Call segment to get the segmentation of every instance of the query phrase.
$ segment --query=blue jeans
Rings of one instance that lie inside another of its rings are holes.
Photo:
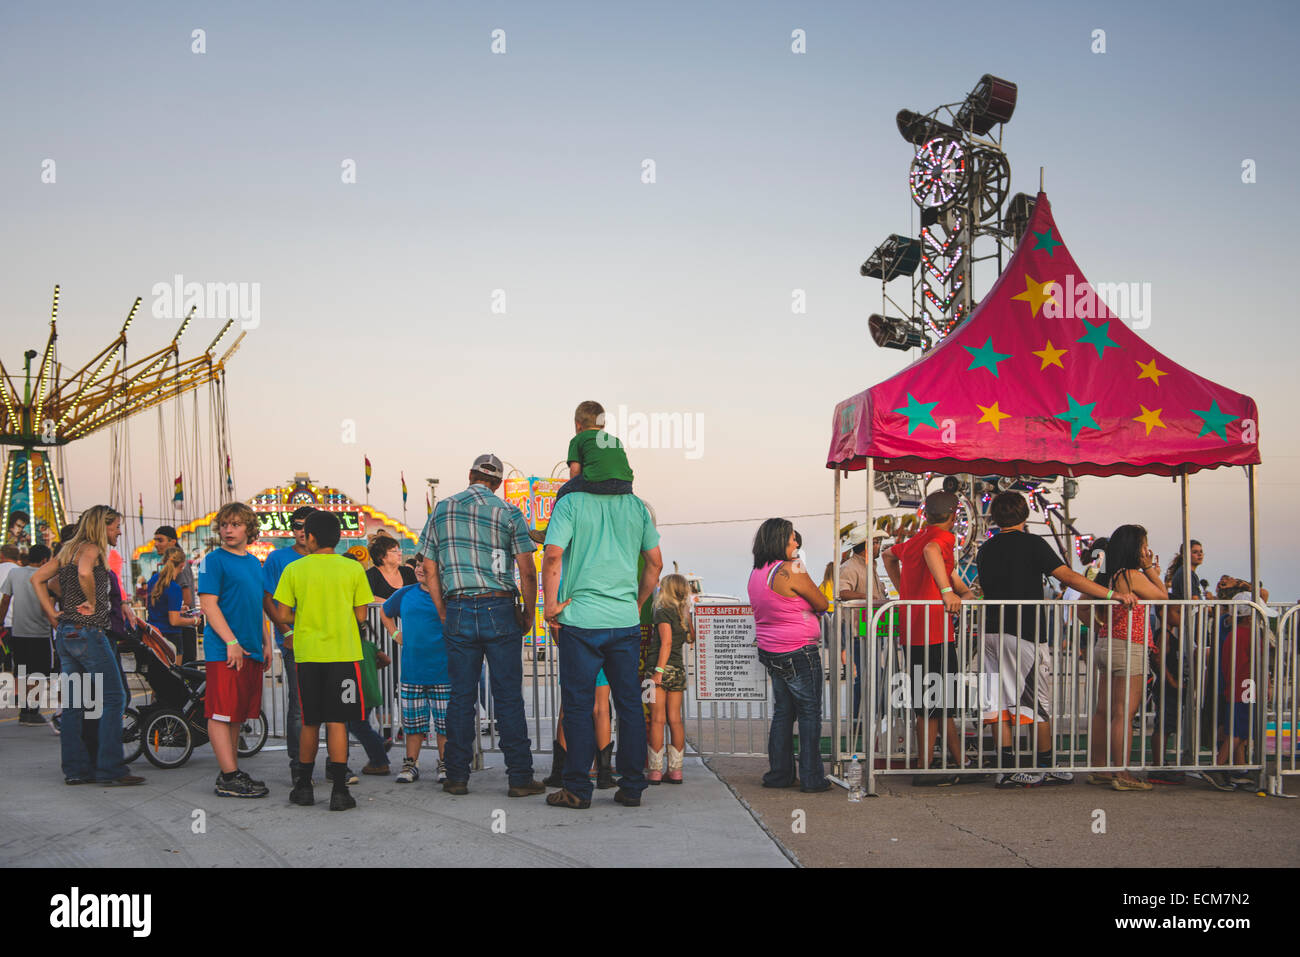
[[[522,632],[515,617],[513,597],[452,598],[447,599],[444,633],[451,689],[447,718],[447,752],[445,758],[448,782],[468,782],[474,743],[479,733],[476,710],[478,683],[485,658],[488,666],[498,734],[511,787],[526,784],[533,779],[531,743],[528,737],[522,690]]]
[[[62,770],[66,778],[104,782],[118,779],[130,773],[124,760],[122,722],[127,697],[115,650],[104,631],[68,624],[60,624],[56,634],[56,646],[60,657],[61,673],[78,682],[84,682],[83,676],[91,675],[92,689],[80,684],[81,692],[98,693],[102,712],[98,721],[99,731],[94,756],[88,749],[82,738],[86,722],[86,701],[69,696],[79,707],[71,707],[65,702],[60,735]]]
[[[793,728],[797,719],[800,740],[799,777],[803,788],[817,788],[823,784],[825,776],[820,751],[822,716],[823,671],[818,645],[811,644],[791,652],[775,654],[759,650],[759,659],[768,671],[773,688],[774,704],[768,744],[770,770],[763,778],[763,783],[772,787],[790,786],[795,780],[793,742]]]
[[[298,692],[298,682],[293,649],[281,648],[286,690],[286,751],[290,761],[291,773],[299,767],[298,756],[302,728],[302,720],[301,707]]]
[[[644,773],[647,756],[645,717],[642,706],[639,673],[640,627],[589,629],[561,625],[557,641],[564,729],[567,747],[563,780],[565,789],[589,801],[594,788],[588,773],[597,752],[593,711],[597,676],[603,667],[609,682],[611,697],[619,719],[617,766],[622,790],[637,796],[648,786]]]
[[[374,729],[369,721],[369,717],[374,711],[375,707],[369,707],[366,712],[365,718],[348,722],[347,727],[350,734],[357,739],[365,751],[371,765],[385,767],[389,764],[388,754],[384,746],[384,740]]]

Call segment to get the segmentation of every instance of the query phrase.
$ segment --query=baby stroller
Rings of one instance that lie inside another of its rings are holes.
[[[208,742],[204,698],[206,675],[203,665],[179,662],[173,645],[152,625],[140,621],[133,632],[120,642],[121,649],[134,655],[137,673],[142,674],[152,694],[153,701],[138,708],[127,707],[124,714],[123,729],[125,760],[131,762],[142,753],[150,763],[161,769],[178,768],[188,761],[195,748]],[[264,715],[242,724],[237,750],[240,757],[248,757],[260,751],[266,742],[268,732]]]

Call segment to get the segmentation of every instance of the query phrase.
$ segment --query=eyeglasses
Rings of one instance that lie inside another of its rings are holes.
[[[305,522],[292,522],[291,527],[293,531],[302,530],[305,528]]]

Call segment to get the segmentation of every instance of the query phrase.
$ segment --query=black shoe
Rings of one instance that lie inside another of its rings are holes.
[[[764,780],[761,786],[765,788],[778,789],[801,788],[801,782],[797,778],[790,782],[785,784],[777,784],[769,783]]]
[[[446,793],[453,795],[466,795],[468,792],[467,782],[446,780],[442,785],[442,790]]]
[[[597,780],[595,785],[597,789],[607,789],[614,788],[616,784],[612,768],[614,748],[614,744],[612,741],[603,748],[599,750],[596,755]]]
[[[548,777],[544,778],[542,783],[549,787],[558,788],[563,787],[563,776],[566,753],[565,749],[557,739],[553,743],[553,761],[551,773]]]
[[[345,811],[356,807],[356,801],[351,795],[348,789],[349,778],[352,773],[345,763],[327,763],[327,777],[332,783],[332,791],[330,800],[329,811]]]
[[[535,779],[531,779],[523,785],[513,785],[508,788],[508,797],[514,798],[531,796],[545,793],[546,789],[546,785]]]
[[[626,807],[639,807],[641,804],[641,796],[625,790],[620,787],[615,792],[613,796],[614,801]]]
[[[218,775],[214,789],[215,794],[222,797],[247,798],[263,798],[269,794],[269,789],[263,785],[259,786],[246,775],[238,772],[229,780],[225,780],[224,774]]]
[[[102,787],[123,787],[140,785],[145,783],[145,778],[135,775],[128,774],[113,780],[95,782]]]
[[[236,774],[248,782],[255,787],[260,788],[266,788],[267,786],[265,782],[260,780],[251,778],[246,772],[241,769],[237,769]]]
[[[87,779],[71,777],[65,777],[64,783],[69,786],[84,785],[93,783],[91,780]]]
[[[833,785],[830,780],[824,778],[820,785],[809,787],[800,787],[801,793],[819,793],[829,791]]]
[[[293,777],[294,785],[289,796],[290,803],[301,806],[314,806],[314,790],[311,778],[311,768],[298,767],[294,770]]]

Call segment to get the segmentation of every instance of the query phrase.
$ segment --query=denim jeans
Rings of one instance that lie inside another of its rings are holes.
[[[822,716],[823,670],[818,645],[811,644],[791,652],[776,654],[759,649],[759,659],[768,671],[773,688],[774,704],[768,744],[770,771],[762,778],[765,785],[776,787],[789,786],[795,779],[793,728],[797,719],[800,740],[799,777],[803,788],[821,787],[825,777],[820,751]]]
[[[376,766],[388,766],[389,762],[383,739],[374,729],[369,720],[370,715],[374,712],[375,708],[371,707],[366,710],[365,718],[348,722],[347,727],[350,734],[357,739],[365,751],[370,764]]]
[[[506,597],[451,598],[446,601],[445,639],[451,688],[447,717],[447,752],[445,758],[448,781],[467,782],[474,745],[479,732],[475,705],[482,666],[486,658],[500,744],[504,754],[510,786],[527,784],[533,777],[531,743],[527,735],[522,688],[522,633],[515,615],[515,599]]]
[[[129,771],[124,760],[122,724],[126,693],[116,653],[104,631],[68,624],[60,624],[55,637],[63,674],[80,683],[88,675],[92,676],[92,688],[80,684],[80,691],[99,695],[98,705],[102,708],[95,750],[93,756],[82,739],[86,721],[86,700],[73,697],[64,703],[60,741],[63,774],[67,778],[105,782],[126,776]]]
[[[294,653],[292,649],[282,647],[281,650],[286,690],[286,750],[290,763],[291,773],[299,767],[298,756],[300,739],[303,725]]]
[[[611,697],[619,718],[617,761],[621,789],[637,796],[648,786],[644,773],[647,756],[646,730],[639,674],[640,627],[589,629],[561,625],[557,641],[564,729],[567,747],[563,780],[565,789],[589,801],[594,789],[588,773],[597,752],[593,711],[597,674],[603,668],[609,681]]]

